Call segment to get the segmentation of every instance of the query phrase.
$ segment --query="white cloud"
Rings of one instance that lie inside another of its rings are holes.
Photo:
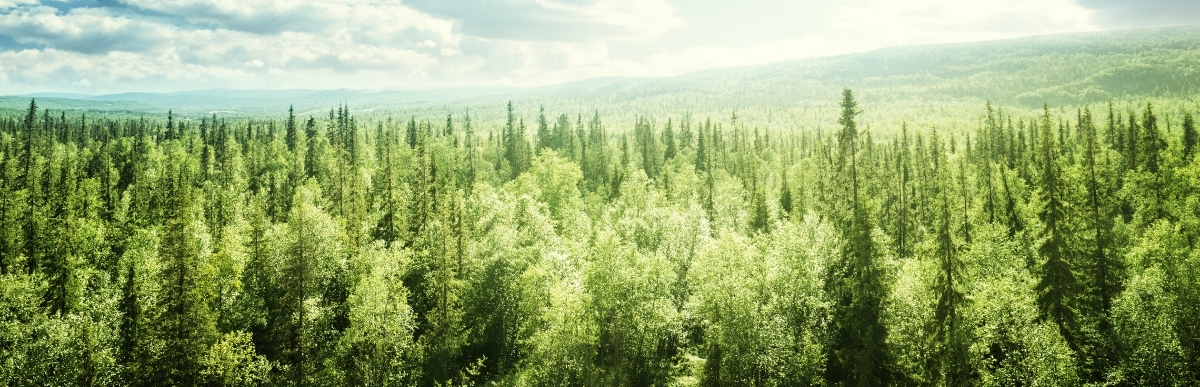
[[[838,8],[838,13],[831,18],[832,25],[840,32],[887,45],[967,41],[1005,38],[1018,36],[1059,32],[1093,30],[1098,28],[1092,23],[1092,12],[1078,5],[1072,0],[1022,0],[1000,1],[918,0],[905,1],[869,0],[858,4]]]
[[[745,3],[756,10],[717,27],[685,18],[703,14],[710,21],[725,17],[718,8],[669,0],[375,0],[305,1],[267,0],[120,0],[126,7],[82,7],[64,11],[27,0],[0,0],[0,45],[7,39],[25,46],[0,48],[0,89],[14,93],[41,91],[119,92],[136,90],[165,91],[214,87],[261,88],[374,88],[477,84],[543,85],[601,76],[666,76],[713,67],[746,65],[863,51],[887,46],[992,39],[1044,33],[1098,29],[1095,13],[1071,0],[1022,0],[981,2],[954,0],[856,0],[838,4],[808,0],[783,8]],[[687,35],[708,37],[726,35],[739,37],[718,41],[679,39]],[[801,30],[793,27],[802,18],[812,25]],[[795,18],[775,12],[795,12]],[[819,18],[801,13],[820,12]]]
[[[1022,0],[983,2],[952,0],[914,0],[908,1],[864,0],[833,8],[820,32],[787,38],[748,42],[735,45],[697,45],[674,51],[651,53],[638,63],[625,67],[626,71],[639,75],[671,75],[708,68],[751,65],[806,58],[861,52],[891,46],[988,40],[1060,32],[1097,30],[1092,12],[1079,6],[1072,0]]]
[[[683,26],[686,22],[674,14],[676,9],[665,1],[659,0],[603,0],[576,5],[550,0],[535,0],[537,4],[549,9],[575,14],[595,23],[613,26],[617,32],[600,40],[623,40],[644,41],[661,35],[669,31]]]
[[[0,0],[0,9],[16,7],[16,6],[21,5],[37,4],[37,0]]]
[[[130,51],[138,51],[153,48],[176,32],[174,27],[146,20],[113,14],[104,9],[88,8],[73,9],[66,13],[60,13],[54,8],[46,6],[22,6],[0,15],[0,34],[11,36],[17,42],[40,44],[78,52],[97,53],[115,50]]]
[[[22,6],[0,11],[0,33],[19,43],[34,44],[35,48],[0,50],[0,62],[5,64],[4,74],[12,74],[4,88],[13,92],[51,90],[75,90],[81,85],[72,81],[82,78],[91,79],[95,90],[170,90],[218,86],[251,87],[300,87],[320,84],[326,87],[380,86],[379,79],[387,86],[442,82],[438,67],[446,53],[457,53],[457,38],[452,31],[452,23],[424,15],[393,2],[384,4],[366,3],[338,3],[318,10],[329,18],[305,31],[282,28],[272,33],[180,23],[167,17],[116,11],[106,8],[77,8],[64,12],[45,6]],[[249,0],[245,2],[215,1],[213,9],[246,19],[265,18],[294,10],[286,3]],[[159,4],[156,12],[177,11],[193,4],[182,0]],[[313,78],[318,74],[342,82],[338,84]],[[373,74],[367,79],[366,73],[386,70],[390,75]],[[274,70],[263,73],[263,66]]]

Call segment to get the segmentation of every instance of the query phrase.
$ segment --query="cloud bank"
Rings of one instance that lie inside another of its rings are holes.
[[[103,93],[131,91],[172,91],[207,88],[350,88],[354,89],[484,85],[544,85],[601,76],[664,76],[713,67],[744,65],[868,50],[885,46],[992,39],[1044,33],[1093,30],[1109,27],[1195,23],[1200,14],[1184,1],[1123,2],[1112,0],[1026,0],[980,3],[951,0],[856,0],[834,4],[809,0],[742,2],[703,0],[340,0],[328,1],[239,0],[0,0],[0,93],[57,92]]]

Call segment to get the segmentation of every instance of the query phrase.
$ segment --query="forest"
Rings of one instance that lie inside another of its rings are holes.
[[[487,106],[488,121],[472,110],[395,117],[338,106],[320,114],[240,117],[203,114],[136,116],[28,108],[0,113],[0,379],[7,386],[323,386],[327,385],[698,386],[1073,386],[1195,386],[1200,375],[1200,171],[1193,103],[1120,102],[1036,109],[981,102],[968,109],[965,128],[887,121],[864,124],[861,97],[848,88],[826,96],[831,108],[820,111],[832,125],[802,128],[748,121],[734,113],[704,117],[683,111],[607,118],[596,109],[529,113],[511,104]]]

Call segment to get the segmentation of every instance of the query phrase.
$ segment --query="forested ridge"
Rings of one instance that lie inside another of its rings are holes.
[[[837,105],[831,96],[848,86],[860,93],[864,104],[889,104],[887,112],[876,109],[866,113],[897,117],[897,111],[923,105],[957,109],[984,104],[985,99],[1013,108],[1038,109],[1047,101],[1052,108],[1119,101],[1144,101],[1157,98],[1188,99],[1200,90],[1200,26],[1169,27],[1056,34],[990,41],[891,47],[866,52],[741,67],[718,68],[665,77],[608,77],[534,88],[468,87],[398,90],[197,90],[168,93],[127,93],[91,96],[87,95],[48,93],[23,96],[0,96],[0,109],[23,110],[34,96],[43,108],[78,112],[159,116],[171,107],[178,114],[194,116],[216,111],[231,117],[279,115],[293,104],[297,112],[323,112],[335,104],[346,104],[360,110],[393,110],[395,117],[424,116],[428,107],[446,107],[457,112],[481,106],[501,106],[509,99],[519,106],[545,106],[548,110],[580,113],[598,110],[609,121],[632,122],[637,114],[666,117],[688,111],[727,117],[731,107],[748,117],[769,111]],[[479,112],[490,116],[503,109],[487,109]]]
[[[862,125],[856,94],[846,88],[825,113],[836,128],[766,128],[734,115],[703,117],[682,112],[609,122],[597,111],[520,113],[509,102],[502,121],[478,121],[469,110],[443,116],[356,115],[344,104],[318,116],[239,118],[213,115],[134,118],[43,110],[32,100],[25,112],[0,115],[0,379],[6,385],[372,385],[982,385],[1195,385],[1200,378],[1200,173],[1193,103],[1181,101],[1165,112],[1156,105],[1100,103],[1036,113],[987,103],[971,108],[972,127]]]

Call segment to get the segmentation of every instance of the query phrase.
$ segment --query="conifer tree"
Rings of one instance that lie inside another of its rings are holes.
[[[428,307],[424,312],[423,330],[420,341],[428,349],[426,364],[427,380],[436,383],[445,382],[456,376],[457,366],[462,349],[466,342],[466,330],[462,322],[463,314],[461,297],[463,282],[460,276],[465,255],[466,240],[463,219],[462,203],[456,198],[461,192],[451,191],[446,200],[450,205],[441,207],[435,226],[430,228],[425,236],[421,254],[425,257],[428,268],[422,282]]]
[[[1112,330],[1110,315],[1113,299],[1117,296],[1120,282],[1115,274],[1119,271],[1117,261],[1112,258],[1112,215],[1109,210],[1110,206],[1107,202],[1111,190],[1107,188],[1107,180],[1102,180],[1101,175],[1104,171],[1099,169],[1107,167],[1097,156],[1105,152],[1104,147],[1100,142],[1090,108],[1085,107],[1080,115],[1078,127],[1083,137],[1084,150],[1083,161],[1087,176],[1087,206],[1090,210],[1089,229],[1093,233],[1090,245],[1084,253],[1091,258],[1089,268],[1091,291],[1089,308],[1085,310],[1090,315],[1101,337],[1098,347],[1086,355],[1092,358],[1090,366],[1092,380],[1102,380],[1106,375],[1113,358],[1110,347]]]
[[[297,131],[296,120],[294,112],[294,106],[289,106],[287,122],[286,123],[286,141],[289,152],[296,152],[298,145],[301,141]]]
[[[173,112],[170,108],[168,112],[166,131],[165,136],[166,139],[178,139],[182,137],[182,136],[176,134],[173,113]],[[85,126],[84,124],[80,126]]]
[[[943,386],[968,385],[971,374],[968,350],[969,340],[965,337],[966,333],[962,313],[966,299],[962,290],[962,263],[958,255],[958,247],[953,237],[951,205],[951,194],[949,165],[943,154],[933,156],[940,159],[935,176],[939,186],[936,203],[939,207],[936,222],[935,241],[938,270],[934,287],[936,299],[934,327],[935,355],[935,373]]]
[[[702,125],[699,129],[698,143],[696,152],[695,169],[698,171],[708,171],[711,166],[711,158],[710,154],[711,152],[709,144],[709,137],[707,131],[707,126]]]
[[[397,150],[395,149],[400,143],[393,130],[386,130],[377,140],[381,152],[377,157],[382,164],[373,180],[375,191],[374,199],[376,200],[375,210],[379,215],[372,233],[373,239],[383,241],[386,246],[390,246],[400,238],[402,209],[399,202],[399,192],[401,182],[397,173]]]
[[[1183,119],[1183,130],[1182,141],[1183,149],[1182,153],[1185,161],[1189,161],[1192,159],[1197,142],[1200,138],[1200,136],[1196,129],[1193,116],[1191,112],[1186,112]]]
[[[583,169],[583,175],[589,189],[593,192],[604,193],[610,183],[609,170],[608,138],[597,111],[587,125],[587,130]]]
[[[692,130],[691,115],[690,113],[686,113],[680,122],[679,139],[679,144],[681,148],[690,148],[694,146],[694,135]]]
[[[47,233],[51,238],[42,246],[50,252],[40,266],[50,282],[43,302],[51,312],[61,315],[73,312],[79,296],[76,286],[76,242],[73,228],[77,225],[76,215],[77,207],[77,181],[73,150],[57,152],[51,163],[57,165],[56,172],[49,176],[53,183],[49,188],[50,219],[47,225]]]
[[[897,253],[901,259],[908,257],[911,249],[912,215],[910,210],[912,199],[910,194],[911,179],[911,165],[909,140],[907,122],[901,124],[901,137],[899,143],[899,149],[897,153],[897,172],[898,185],[896,189],[897,201],[897,228],[896,233]]]
[[[24,120],[23,131],[23,150],[20,162],[22,171],[21,176],[21,188],[25,190],[26,201],[25,208],[25,218],[22,224],[24,255],[27,273],[32,274],[36,269],[40,261],[43,250],[40,245],[42,240],[39,236],[41,219],[39,212],[42,198],[41,169],[37,164],[39,156],[37,154],[41,149],[37,123],[37,107],[35,99],[31,99],[30,105]]]
[[[669,160],[674,158],[677,152],[676,146],[675,133],[673,129],[672,120],[669,118],[662,132],[662,142],[665,147],[664,159]]]
[[[765,233],[769,232],[770,220],[770,211],[766,197],[765,186],[759,185],[756,177],[752,189],[753,194],[751,202],[752,208],[751,228],[756,232]]]
[[[1077,280],[1068,254],[1072,251],[1067,245],[1066,212],[1064,197],[1064,185],[1056,142],[1052,136],[1052,126],[1048,105],[1044,105],[1040,126],[1040,150],[1042,171],[1039,184],[1042,198],[1046,202],[1039,215],[1044,225],[1041,237],[1045,239],[1037,249],[1041,260],[1039,281],[1036,287],[1038,294],[1037,300],[1043,316],[1057,325],[1061,334],[1074,349],[1078,348],[1075,335],[1076,329],[1076,314],[1072,304],[1075,300],[1077,289]]]
[[[418,138],[418,130],[416,121],[415,117],[411,117],[407,125],[406,130],[406,141],[410,149],[416,147]]]
[[[786,217],[792,215],[794,204],[792,194],[791,187],[788,181],[788,175],[785,170],[781,175],[780,207]]]
[[[1132,111],[1128,111],[1128,122],[1126,126],[1125,143],[1124,147],[1126,151],[1124,155],[1127,163],[1127,169],[1134,170],[1141,168],[1141,143],[1144,139],[1140,128],[1136,120],[1136,114]]]
[[[1151,103],[1147,103],[1143,116],[1142,127],[1142,138],[1138,141],[1144,163],[1141,169],[1149,175],[1149,188],[1145,195],[1149,197],[1152,208],[1148,209],[1148,213],[1142,215],[1144,223],[1149,224],[1155,220],[1165,218],[1166,212],[1163,190],[1164,183],[1161,169],[1160,152],[1167,147],[1165,141],[1160,135],[1156,116],[1153,111]]]
[[[539,151],[542,149],[548,149],[553,148],[554,140],[554,136],[550,130],[548,122],[546,118],[544,106],[540,106],[539,111],[537,135],[537,147]]]
[[[859,190],[857,155],[859,151],[856,117],[860,112],[852,91],[848,88],[843,90],[840,107],[836,177],[834,184],[850,195],[836,203],[835,218],[843,238],[840,255],[835,265],[828,270],[825,281],[826,294],[831,300],[831,323],[827,351],[826,380],[844,385],[871,386],[890,385],[892,378],[889,355],[886,348],[887,330],[881,320],[883,299],[887,293],[871,236],[872,226]]]
[[[15,141],[5,133],[4,142],[0,142],[0,275],[9,274],[10,270],[16,271],[14,267],[20,250],[18,233],[21,225],[16,194],[16,179],[18,175],[18,161],[14,154]]]
[[[167,207],[164,211],[167,217],[160,246],[161,268],[158,324],[157,331],[165,340],[161,354],[157,358],[156,372],[162,382],[172,385],[195,385],[200,375],[201,360],[208,348],[216,338],[215,321],[209,306],[206,274],[202,268],[206,265],[209,253],[207,232],[203,220],[203,211],[193,189],[193,173],[182,159],[175,165],[168,179]]]
[[[466,187],[469,191],[474,185],[476,177],[476,147],[477,147],[474,129],[471,122],[469,111],[464,113],[463,124],[465,133],[464,138],[464,145],[466,149],[466,166],[467,176]]]
[[[146,330],[140,298],[138,293],[136,272],[135,265],[130,264],[125,275],[121,298],[118,307],[121,314],[121,319],[119,327],[119,352],[117,358],[118,364],[121,368],[121,374],[128,384],[134,386],[141,386],[145,382],[144,378],[147,372],[145,368],[147,343],[144,337]]]
[[[319,188],[310,181],[297,191],[288,220],[288,233],[281,270],[283,278],[281,300],[283,318],[278,327],[282,333],[281,363],[286,366],[286,380],[293,385],[310,385],[328,353],[322,350],[322,344],[330,333],[337,332],[338,304],[344,300],[335,298],[341,294],[337,281],[333,281],[341,272],[341,237],[336,223],[317,206],[321,196]]]
[[[576,154],[578,152],[575,145],[575,134],[567,114],[560,114],[555,122],[552,133],[552,149],[559,151],[560,155],[572,161],[578,161]]]
[[[510,100],[507,106],[507,118],[502,138],[504,143],[504,159],[507,160],[510,170],[510,179],[514,179],[528,169],[531,157],[530,152],[530,146],[525,133],[526,128],[523,119],[518,120],[515,114],[513,106]]]
[[[303,154],[305,178],[314,178],[317,176],[318,148],[316,142],[318,138],[317,125],[314,117],[310,116],[305,125],[306,152]]]

